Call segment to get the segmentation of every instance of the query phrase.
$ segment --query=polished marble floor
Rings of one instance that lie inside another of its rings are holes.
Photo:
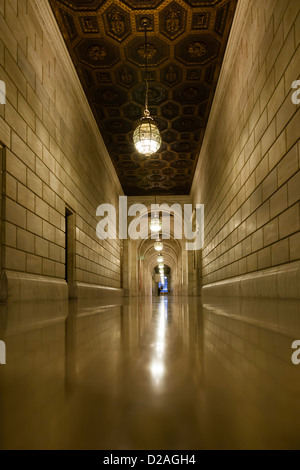
[[[0,339],[6,343],[6,365],[0,365],[0,449],[200,449],[300,449],[300,366],[292,363],[292,342],[300,337],[300,301],[284,301],[211,299],[201,303],[200,299],[163,297],[152,299],[138,299],[116,303],[113,299],[100,302],[58,302],[0,305]]]

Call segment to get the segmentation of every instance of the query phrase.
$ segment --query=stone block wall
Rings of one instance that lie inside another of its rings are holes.
[[[281,296],[300,297],[300,171],[300,108],[292,102],[292,82],[300,77],[300,5],[298,1],[280,0],[254,1],[240,0],[228,45],[192,188],[193,202],[205,203],[205,243],[202,259],[202,281],[205,291],[235,294],[242,293],[242,280],[256,278],[260,284],[263,279],[256,274],[271,268],[270,284],[262,284],[260,295],[276,295],[281,278],[281,266],[287,274],[290,268],[294,274],[284,276],[288,291]],[[248,281],[247,291],[242,295],[258,295],[258,285],[250,286]]]
[[[121,285],[121,272],[120,266],[121,248],[119,240],[99,241],[96,235],[96,208],[100,203],[109,202],[118,206],[118,197],[122,190],[82,89],[47,1],[41,0],[0,0],[0,79],[6,83],[6,105],[0,105],[0,143],[2,147],[2,186],[3,202],[2,207],[4,223],[2,232],[2,300],[14,297],[20,299],[24,298],[22,287],[25,272],[27,281],[26,294],[28,298],[55,296],[62,297],[66,296],[65,269],[65,213],[67,208],[75,214],[74,231],[74,266],[73,281],[91,286],[101,286],[119,289]]]

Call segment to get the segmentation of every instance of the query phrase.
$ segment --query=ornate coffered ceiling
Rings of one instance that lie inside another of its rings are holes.
[[[75,66],[126,195],[162,194],[188,194],[190,189],[226,46],[236,6],[238,0],[49,0]],[[149,19],[148,40],[148,55],[149,107],[151,114],[156,120],[162,136],[163,143],[158,153],[147,159],[135,151],[132,141],[132,134],[142,114],[145,96],[145,61],[144,30],[140,21],[145,17]]]

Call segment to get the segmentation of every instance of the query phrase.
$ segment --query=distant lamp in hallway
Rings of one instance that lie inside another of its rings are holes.
[[[161,269],[165,268],[164,267],[164,264],[163,263],[159,263],[158,267]]]
[[[157,239],[157,240],[154,245],[155,250],[158,251],[162,251],[163,248],[163,244],[160,239]]]
[[[148,94],[149,90],[148,79],[148,53],[147,32],[147,28],[149,25],[149,21],[147,18],[143,18],[141,23],[144,28],[145,32],[145,44],[144,48],[145,66],[145,78],[146,86],[145,101],[145,105],[144,116],[141,118],[140,123],[135,130],[133,134],[133,141],[137,151],[145,156],[149,156],[158,151],[161,145],[161,138],[159,130],[150,114],[148,107]]]
[[[152,217],[149,226],[150,226],[150,230],[153,232],[158,232],[160,231],[162,227],[162,223],[157,212],[155,212],[153,219]]]
[[[164,259],[162,255],[163,254],[159,254],[157,260],[158,263],[163,263]]]
[[[152,210],[151,213],[151,220],[149,225],[151,232],[158,232],[160,231],[162,227],[162,223],[159,216],[159,212],[155,210],[153,217],[152,214]],[[155,197],[155,207],[156,205],[156,195]]]

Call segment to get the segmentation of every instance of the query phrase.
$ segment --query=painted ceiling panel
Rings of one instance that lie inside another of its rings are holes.
[[[49,0],[106,145],[126,195],[165,194],[189,194],[221,66],[236,6],[238,0]],[[145,42],[142,18],[148,18],[148,53],[149,109],[161,132],[162,144],[158,153],[146,158],[135,151],[132,141],[133,132],[143,114],[145,97]]]

